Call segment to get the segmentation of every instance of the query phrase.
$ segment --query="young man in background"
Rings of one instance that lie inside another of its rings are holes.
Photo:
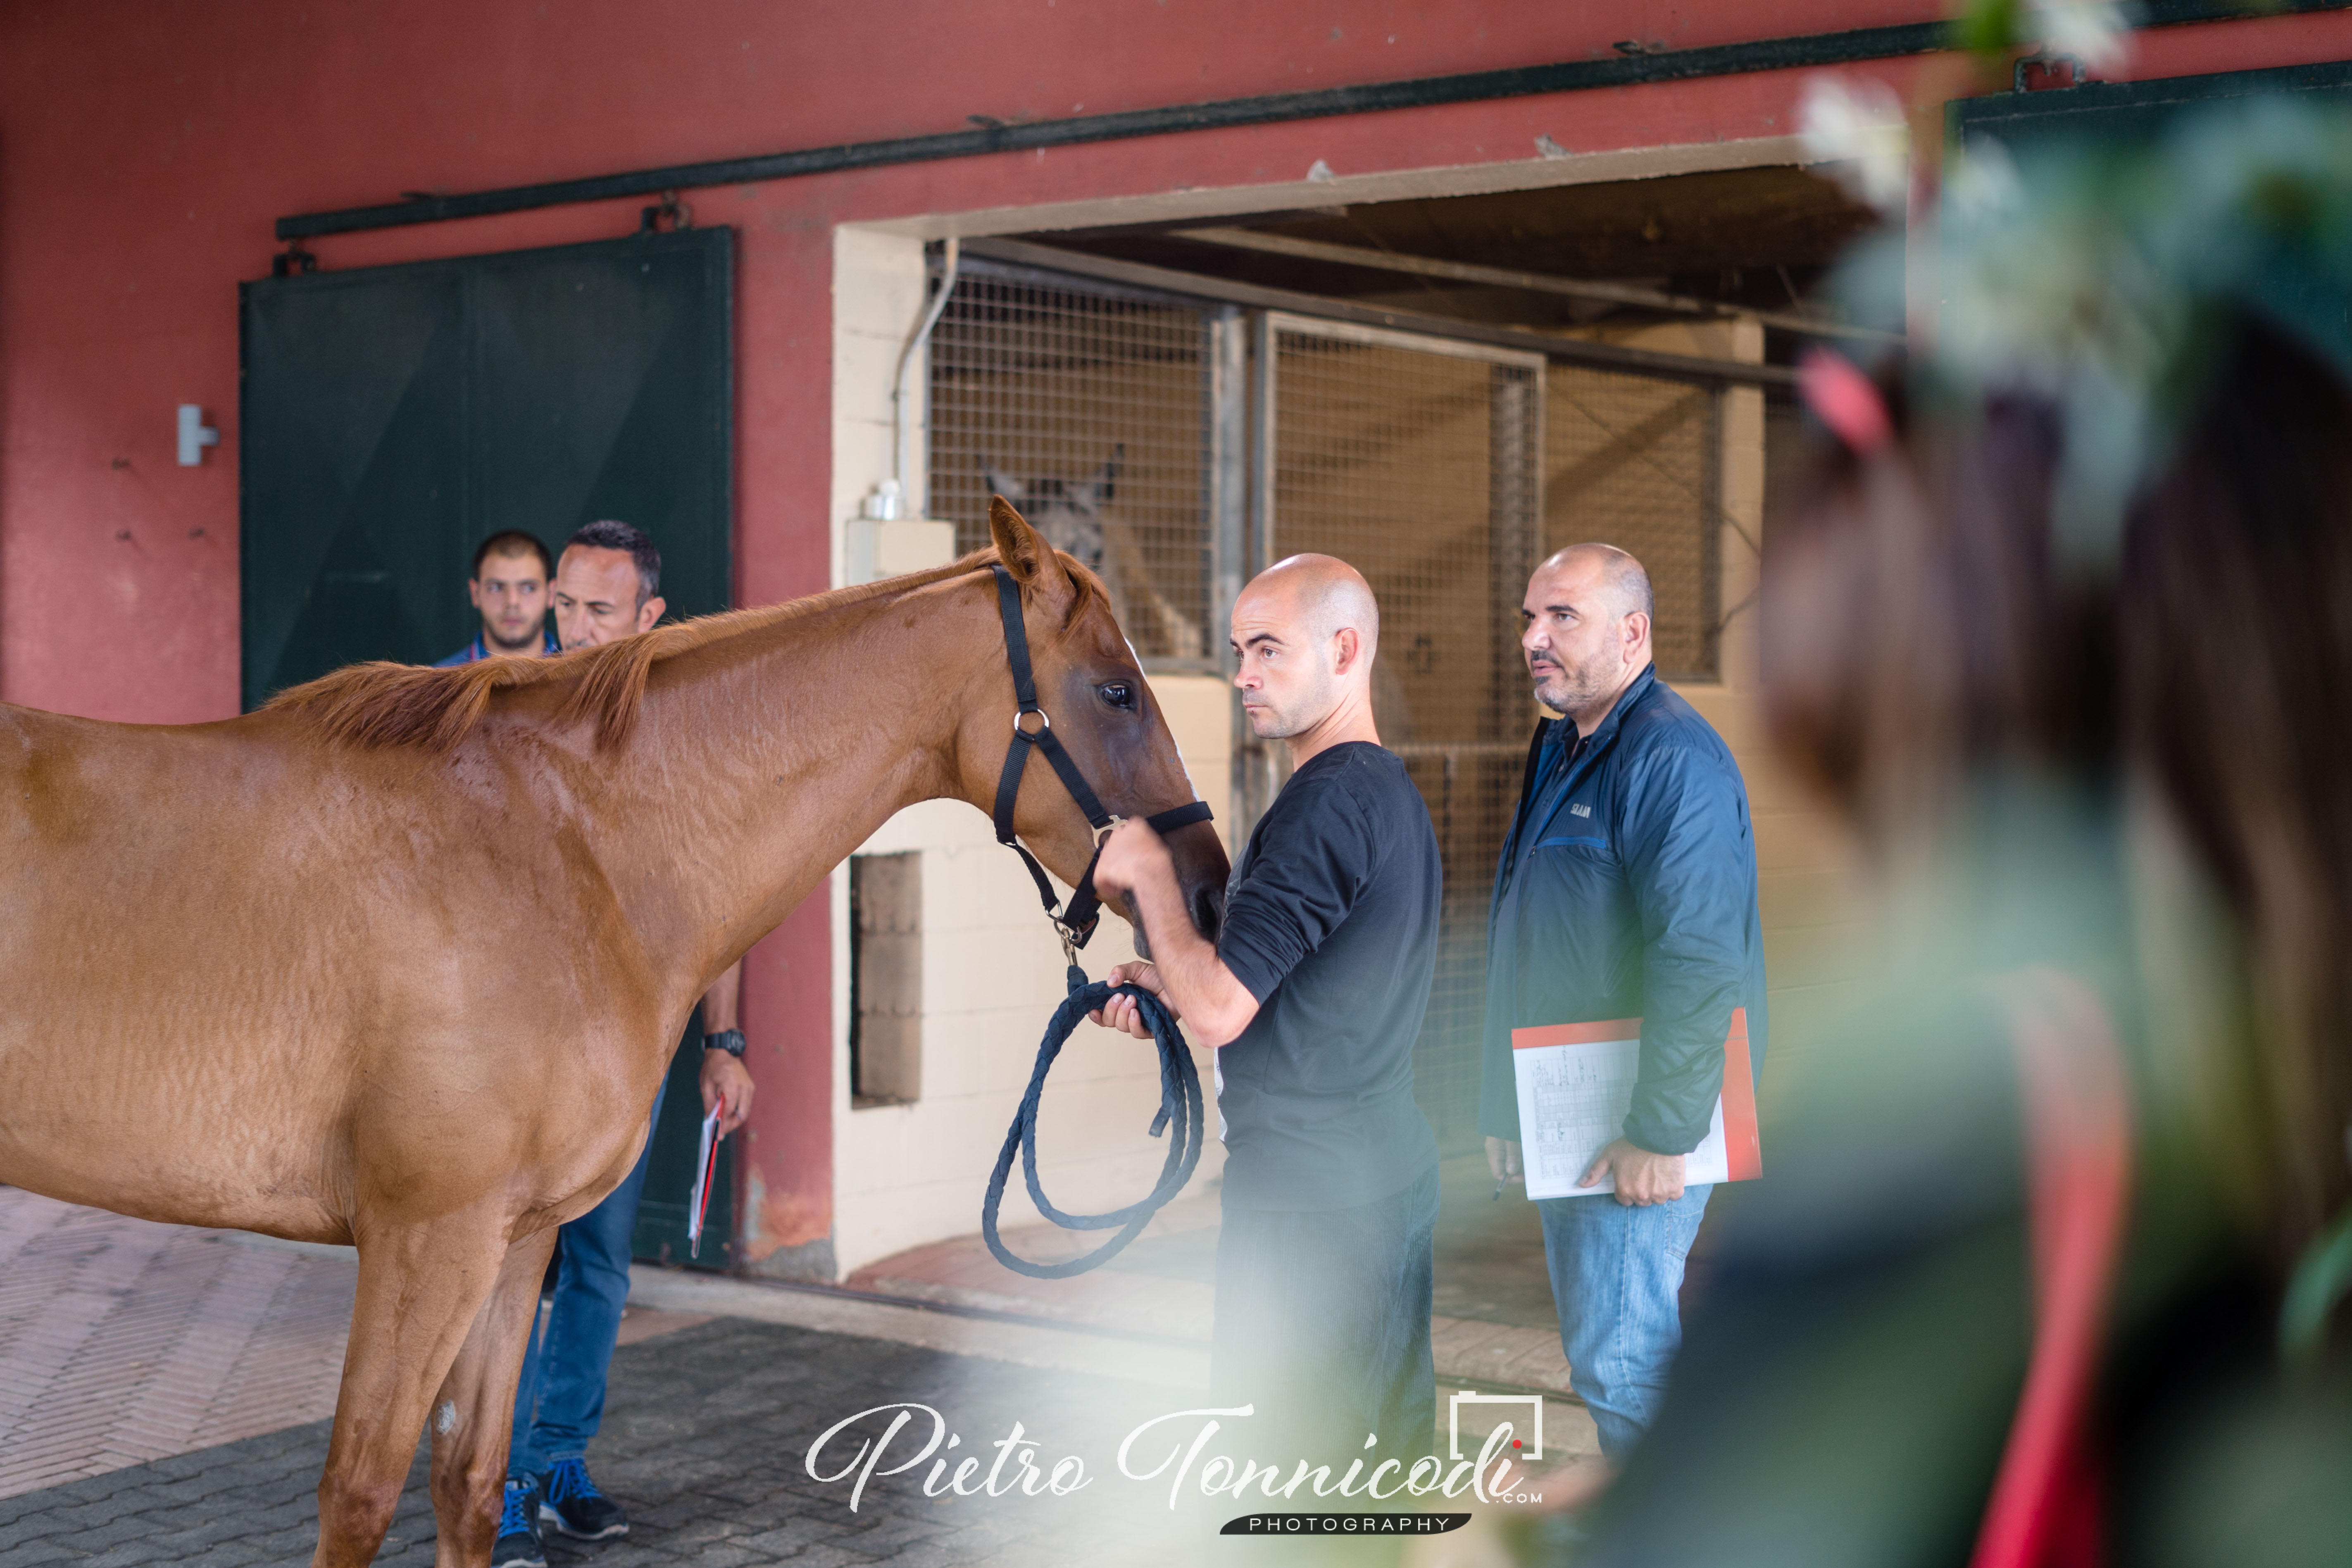
[[[542,657],[559,652],[559,640],[546,623],[554,562],[546,545],[534,535],[520,530],[508,530],[491,534],[477,549],[467,586],[469,600],[480,617],[480,627],[467,647],[437,662],[436,668],[447,668],[494,657]]]

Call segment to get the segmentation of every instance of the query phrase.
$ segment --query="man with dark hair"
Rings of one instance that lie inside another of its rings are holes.
[[[625,522],[604,519],[582,527],[567,541],[556,575],[553,598],[561,643],[565,649],[599,644],[653,628],[667,607],[659,595],[660,556],[651,541],[640,531]]]
[[[1760,1068],[1768,1033],[1755,848],[1745,787],[1731,752],[1711,725],[1656,677],[1652,652],[1653,589],[1638,560],[1609,544],[1581,544],[1559,552],[1537,568],[1521,605],[1522,645],[1538,702],[1566,717],[1539,722],[1518,807],[1500,859],[1492,898],[1480,1121],[1496,1180],[1519,1174],[1519,1120],[1511,1035],[1515,1028],[1639,1018],[1638,1080],[1620,1133],[1580,1175],[1580,1186],[1613,1177],[1613,1194],[1538,1200],[1547,1255],[1572,1384],[1593,1415],[1604,1457],[1619,1464],[1654,1416],[1682,1335],[1676,1298],[1711,1187],[1685,1185],[1685,1155],[1706,1137],[1725,1068],[1727,1037],[1735,1010],[1745,1007],[1753,1062]]]
[[[542,657],[559,651],[557,637],[546,626],[549,584],[554,574],[554,561],[546,545],[534,535],[521,530],[504,530],[488,536],[476,550],[467,587],[470,602],[480,616],[481,627],[467,647],[437,662],[436,668],[447,668],[494,657]]]
[[[504,1508],[491,1562],[498,1568],[543,1568],[542,1525],[583,1541],[626,1535],[626,1514],[596,1487],[584,1464],[585,1447],[600,1427],[607,1373],[625,1301],[636,1216],[663,1097],[657,1090],[646,1145],[629,1174],[593,1209],[559,1230],[557,1284],[545,1323],[528,1343],[518,1389]],[[623,522],[601,520],[579,530],[568,540],[555,575],[554,606],[563,650],[597,647],[653,627],[667,606],[658,595],[660,556],[643,532]],[[714,983],[701,1002],[705,1045],[699,1084],[705,1113],[723,1106],[719,1135],[733,1131],[747,1116],[754,1085],[742,1059],[747,1046],[738,1020],[740,963]]]
[[[1107,978],[1154,992],[1186,1020],[1195,1043],[1214,1048],[1225,1163],[1211,1362],[1213,1403],[1254,1408],[1250,1451],[1284,1470],[1294,1462],[1403,1469],[1428,1454],[1433,1432],[1433,1241],[1439,1195],[1435,1139],[1412,1094],[1412,1047],[1427,1007],[1436,955],[1442,896],[1440,851],[1426,807],[1399,757],[1381,746],[1370,698],[1380,617],[1370,584],[1343,561],[1311,553],[1285,560],[1254,579],[1237,598],[1231,619],[1242,704],[1254,734],[1287,742],[1294,772],[1235,858],[1223,929],[1213,943],[1195,930],[1179,893],[1167,849],[1145,824],[1125,823],[1104,842],[1093,880],[1107,900],[1129,892],[1157,963],[1120,964]],[[1148,1037],[1130,998],[1113,996],[1097,1020]]]

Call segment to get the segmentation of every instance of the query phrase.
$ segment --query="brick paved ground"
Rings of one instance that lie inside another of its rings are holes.
[[[0,1189],[0,1497],[320,1418],[333,1410],[357,1271],[352,1259],[240,1245],[217,1233],[135,1220],[10,1189]]]
[[[720,1319],[623,1348],[615,1355],[606,1421],[590,1458],[601,1482],[629,1508],[635,1525],[628,1540],[589,1546],[551,1542],[550,1563],[572,1568],[693,1563],[719,1568],[782,1562],[815,1568],[872,1563],[917,1568],[972,1564],[1160,1564],[1226,1560],[1225,1543],[1208,1541],[1194,1517],[1171,1515],[1165,1489],[1117,1476],[1118,1438],[1139,1421],[1199,1404],[1185,1392],[740,1320]],[[217,1568],[306,1562],[315,1538],[314,1489],[328,1427],[321,1421],[0,1500],[0,1568],[185,1563]],[[852,1513],[847,1483],[823,1485],[805,1475],[802,1459],[813,1437],[832,1423],[887,1400],[918,1401],[941,1410],[966,1452],[987,1460],[1016,1418],[1037,1441],[1041,1470],[1066,1453],[1081,1456],[1095,1483],[1072,1496],[924,1499],[917,1484],[925,1468],[875,1480]],[[419,1568],[432,1562],[433,1530],[420,1458],[379,1562]],[[1351,1541],[1340,1559],[1353,1568],[1384,1568],[1397,1554],[1380,1544]],[[1247,1451],[1216,1441],[1204,1453]]]

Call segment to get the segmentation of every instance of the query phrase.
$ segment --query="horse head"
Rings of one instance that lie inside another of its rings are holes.
[[[1017,585],[1040,706],[1059,742],[1111,816],[1143,818],[1198,799],[1156,698],[1113,614],[1101,579],[1058,551],[1001,495],[991,501],[990,522],[996,558]],[[1061,779],[1041,757],[1024,772],[1013,819],[1019,837],[1055,876],[1073,887],[1087,872],[1094,852],[1094,832]],[[1176,828],[1166,839],[1185,907],[1201,933],[1213,940],[1221,924],[1228,861],[1213,825],[1204,821]],[[993,804],[1015,710],[1008,677],[1002,703],[977,702],[959,730],[956,751],[964,797],[988,811]],[[992,573],[990,613],[993,623],[997,606]]]

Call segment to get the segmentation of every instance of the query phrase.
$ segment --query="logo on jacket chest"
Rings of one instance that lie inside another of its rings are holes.
[[[1591,807],[1586,804],[1572,804],[1568,808],[1569,814],[1575,816],[1590,818],[1591,815]]]

